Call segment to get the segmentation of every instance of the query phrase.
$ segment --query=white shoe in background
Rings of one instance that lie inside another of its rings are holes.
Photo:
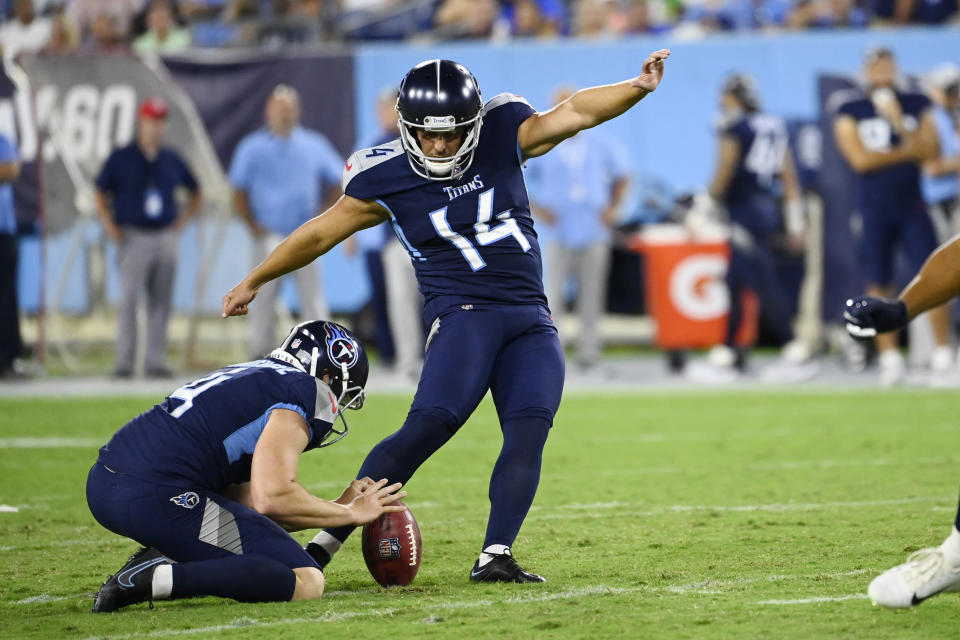
[[[901,352],[897,349],[891,349],[880,352],[878,359],[880,370],[880,382],[881,386],[888,387],[896,386],[902,384],[906,376],[906,362]]]

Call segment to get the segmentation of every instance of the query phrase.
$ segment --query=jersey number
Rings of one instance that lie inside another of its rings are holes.
[[[778,136],[758,134],[755,138],[744,160],[745,167],[751,172],[758,176],[758,180],[762,183],[769,183],[782,168],[786,149],[786,139]]]
[[[520,229],[516,220],[510,217],[511,210],[509,209],[496,215],[497,219],[503,221],[498,225],[490,229],[490,223],[494,217],[493,210],[494,187],[481,193],[478,202],[477,221],[474,226],[474,240],[481,246],[487,246],[510,236],[514,237],[524,252],[530,251],[531,245]],[[447,207],[430,212],[429,216],[438,234],[459,249],[473,271],[477,271],[487,266],[477,249],[469,239],[453,231],[446,218]]]
[[[232,374],[238,371],[232,371],[228,373],[217,373],[194,381],[176,390],[169,396],[170,398],[182,400],[182,404],[169,413],[172,417],[179,418],[193,406],[193,400],[206,390],[230,378]]]

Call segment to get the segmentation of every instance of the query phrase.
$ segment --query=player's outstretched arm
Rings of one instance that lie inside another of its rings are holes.
[[[571,97],[545,112],[535,114],[521,124],[518,131],[518,143],[525,159],[542,155],[564,140],[585,129],[593,127],[624,113],[647,95],[655,90],[663,77],[665,60],[670,56],[670,50],[663,49],[653,53],[644,61],[641,74],[635,78],[614,84],[587,88],[576,92]]]
[[[939,247],[927,260],[921,269],[896,300],[885,300],[880,298],[866,297],[848,300],[844,312],[848,332],[855,337],[870,338],[877,334],[900,329],[919,314],[943,304],[960,293],[960,235]]]
[[[404,507],[390,505],[406,496],[406,491],[399,491],[401,483],[387,485],[387,479],[364,484],[347,505],[325,500],[312,495],[296,481],[299,458],[309,442],[309,429],[301,415],[294,411],[283,409],[273,409],[255,448],[251,464],[250,497],[255,510],[267,516],[289,531],[348,525],[361,525],[372,521],[384,513],[402,511]]]
[[[223,317],[246,314],[249,305],[262,285],[308,264],[360,229],[371,227],[387,219],[389,213],[377,203],[343,195],[327,210],[299,227],[279,245],[223,298]]]

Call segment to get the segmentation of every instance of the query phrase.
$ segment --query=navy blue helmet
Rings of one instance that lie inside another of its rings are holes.
[[[418,175],[431,180],[447,180],[459,178],[469,167],[478,143],[482,119],[483,102],[477,81],[470,71],[458,63],[448,60],[435,59],[422,62],[408,72],[401,83],[396,107],[400,121],[400,138],[411,166]],[[437,133],[448,133],[464,128],[463,143],[453,156],[438,158],[429,158],[423,153],[416,135],[416,129]]]
[[[319,379],[329,376],[328,384],[337,398],[337,415],[343,423],[343,430],[338,430],[334,425],[321,446],[332,444],[347,434],[347,425],[343,413],[343,409],[358,409],[363,406],[365,395],[364,388],[368,378],[369,366],[367,355],[361,342],[347,329],[338,323],[322,320],[315,320],[296,325],[278,348],[272,351],[267,357],[279,360]],[[329,436],[337,436],[330,441]]]

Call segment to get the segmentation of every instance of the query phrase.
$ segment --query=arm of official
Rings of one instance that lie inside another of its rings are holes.
[[[540,156],[546,153],[559,143],[585,129],[591,128],[624,113],[657,88],[664,74],[664,61],[670,56],[670,50],[662,49],[651,54],[643,63],[641,75],[619,83],[582,89],[548,111],[532,115],[521,124],[518,130],[518,142],[524,159]]]
[[[400,482],[387,486],[385,479],[370,485],[357,493],[349,503],[343,504],[318,498],[309,493],[296,479],[299,459],[310,440],[309,428],[301,415],[294,411],[274,408],[256,445],[251,463],[250,498],[255,510],[273,520],[289,531],[317,528],[365,524],[374,520],[384,513],[402,511],[404,507],[391,504],[407,495],[405,491],[400,491]]]
[[[856,121],[852,116],[841,114],[836,119],[834,123],[834,133],[837,144],[842,154],[854,171],[858,173],[865,173],[875,171],[892,165],[918,160],[916,144],[910,139],[903,144],[888,151],[871,151],[865,148],[858,134]]]
[[[246,314],[250,303],[255,297],[259,288],[264,284],[308,264],[357,231],[381,223],[389,217],[389,213],[376,202],[358,199],[345,195],[339,198],[335,204],[320,215],[303,224],[290,235],[223,298],[223,317]]]

